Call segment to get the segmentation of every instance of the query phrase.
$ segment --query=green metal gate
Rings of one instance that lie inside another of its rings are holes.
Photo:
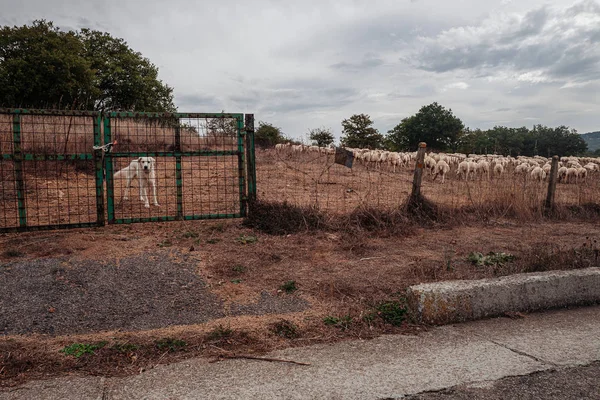
[[[138,222],[232,218],[245,217],[247,204],[244,141],[244,114],[172,113],[146,113],[112,112],[104,120],[104,143],[116,142],[112,152],[105,154],[107,197],[107,216],[109,224],[120,224]],[[157,178],[157,190],[160,206],[153,206],[153,195],[150,184],[147,189],[149,208],[144,207],[142,199],[137,199],[137,188],[132,188],[127,199],[123,197],[127,186],[126,177],[122,176],[119,183],[115,174],[141,157],[150,157],[154,159],[154,167]]]
[[[254,115],[244,114],[216,113],[153,113],[66,111],[10,109],[0,109],[0,232],[97,226],[138,222],[208,219],[246,217],[248,201],[256,197],[256,179],[254,160]],[[140,157],[153,158],[156,175],[157,207],[151,188],[147,187],[148,209],[139,197],[139,179],[132,179],[129,199],[124,197],[127,180],[118,172]],[[110,143],[113,147],[107,153],[97,149]]]

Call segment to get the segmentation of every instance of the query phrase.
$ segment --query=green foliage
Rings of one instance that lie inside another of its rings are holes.
[[[279,289],[287,293],[292,293],[296,291],[297,289],[296,283],[294,280],[291,280],[287,281],[279,287]]]
[[[215,341],[221,340],[229,337],[233,334],[233,330],[229,328],[226,328],[222,325],[218,325],[218,326],[208,333],[207,338],[208,340]]]
[[[345,147],[356,148],[367,148],[374,149],[381,148],[383,144],[384,138],[373,126],[372,128],[373,122],[368,114],[356,114],[342,121],[343,135],[341,138],[341,145]]]
[[[232,118],[212,118],[207,121],[207,130],[209,136],[218,136],[220,137],[225,136],[236,137],[238,132],[237,120]],[[225,113],[224,109],[221,113]]]
[[[333,134],[330,129],[322,128],[309,129],[309,139],[319,147],[324,147],[329,145],[334,142],[335,138]]]
[[[339,328],[343,330],[345,330],[349,329],[353,321],[353,319],[350,315],[346,315],[341,317],[328,316],[323,319],[324,324],[330,326],[334,326]]]
[[[187,346],[187,344],[185,341],[171,338],[163,338],[155,341],[155,345],[157,349],[162,350],[166,350],[170,352],[174,352],[183,348]]]
[[[236,239],[237,242],[241,244],[250,244],[258,242],[258,238],[256,236],[250,235],[242,235]]]
[[[98,343],[94,344],[74,343],[66,347],[59,351],[67,355],[71,355],[77,358],[81,357],[85,354],[95,354],[94,351],[103,348],[107,344],[106,340]]]
[[[62,32],[51,23],[42,20],[34,22],[31,26],[13,27],[3,26],[0,31],[0,105],[8,107],[26,107],[67,108],[84,106],[88,99],[97,97],[100,93],[94,82],[95,77],[90,60],[86,59],[84,46],[75,32]]]
[[[21,251],[14,249],[10,249],[6,251],[2,254],[6,257],[13,258],[20,257],[24,256],[24,252],[23,254]]]
[[[484,131],[479,129],[475,130],[465,129],[462,136],[459,147],[459,152],[479,154],[491,153],[515,156],[531,156],[538,155],[549,157],[554,155],[565,156],[583,154],[587,149],[587,145],[584,139],[576,131],[564,126],[553,128],[541,125],[534,125],[530,131],[527,127],[512,128],[497,126]]]
[[[232,271],[239,274],[246,272],[246,267],[242,265],[236,265],[232,267]]]
[[[405,319],[405,316],[407,311],[405,306],[401,302],[397,301],[389,301],[385,302],[382,302],[376,305],[375,309],[378,316],[385,322],[394,326],[400,326]]]
[[[271,325],[270,330],[277,335],[285,338],[292,339],[299,337],[298,328],[293,322],[283,319]]]
[[[279,143],[285,142],[285,138],[280,128],[276,127],[271,124],[266,122],[260,121],[259,126],[255,133],[255,145],[262,147],[271,147]]]
[[[158,80],[158,68],[138,52],[133,51],[123,39],[112,37],[107,33],[85,29],[78,31],[62,31],[51,23],[41,19],[30,26],[12,27],[4,26],[0,30],[0,105],[11,107],[57,108],[104,110],[174,111],[173,89]]]
[[[419,142],[426,142],[428,148],[441,151],[450,149],[455,150],[457,146],[460,135],[464,128],[463,122],[453,114],[451,109],[447,109],[435,102],[429,105],[421,107],[418,113],[410,117],[403,119],[399,124],[389,131],[386,140],[386,146],[393,151],[414,151],[417,149]]]
[[[471,252],[467,259],[473,264],[479,266],[500,266],[508,262],[514,261],[515,257],[514,255],[502,252],[491,252],[485,255],[479,252]]]
[[[128,343],[116,343],[111,347],[115,350],[120,353],[129,353],[139,349],[139,346],[134,344]]]

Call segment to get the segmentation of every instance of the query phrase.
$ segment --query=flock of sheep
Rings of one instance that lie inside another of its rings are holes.
[[[459,179],[469,180],[498,178],[504,175],[511,174],[539,182],[546,180],[550,174],[552,159],[539,156],[529,157],[522,156],[516,157],[496,155],[481,155],[454,153],[429,153],[425,155],[424,166],[434,181],[439,175],[442,184],[453,170]],[[395,173],[398,168],[412,168],[416,160],[417,152],[392,152],[381,150],[346,148],[346,150],[352,151],[357,162],[367,167],[391,170]],[[574,183],[587,182],[588,178],[600,170],[600,158],[582,157],[560,157],[557,181],[565,183]],[[299,154],[304,153],[335,154],[335,148],[331,147],[308,146],[300,144],[296,145],[287,143],[275,145],[275,149],[277,153]]]

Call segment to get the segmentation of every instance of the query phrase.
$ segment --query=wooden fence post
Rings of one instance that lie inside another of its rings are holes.
[[[556,186],[558,170],[558,165],[559,157],[555,155],[552,159],[551,169],[549,179],[547,197],[545,203],[545,210],[548,211],[552,210],[554,207],[554,203]]]
[[[421,194],[420,194],[422,178],[424,166],[424,158],[426,150],[426,142],[420,142],[419,145],[414,173],[412,191],[411,196],[411,200],[414,201],[419,199]]]

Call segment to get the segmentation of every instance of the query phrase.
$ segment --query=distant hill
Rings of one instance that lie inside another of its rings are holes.
[[[600,149],[600,131],[595,131],[597,132],[592,132],[583,134],[581,135],[587,144],[588,148],[588,150],[592,152],[598,149]]]

